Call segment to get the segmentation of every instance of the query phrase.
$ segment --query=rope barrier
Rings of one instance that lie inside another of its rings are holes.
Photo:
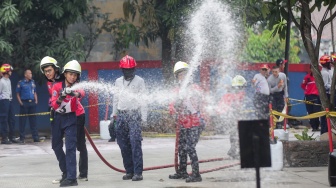
[[[33,116],[46,115],[50,115],[50,112],[38,112],[40,113],[26,114],[15,114],[16,117],[25,116]],[[99,103],[95,104],[86,106],[84,106],[84,108],[88,108],[101,105],[103,104],[107,104],[105,103]]]

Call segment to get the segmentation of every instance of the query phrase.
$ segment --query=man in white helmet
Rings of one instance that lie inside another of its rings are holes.
[[[77,127],[78,121],[76,113],[80,109],[84,110],[78,99],[81,98],[84,92],[80,90],[75,90],[71,87],[80,80],[81,68],[80,64],[76,60],[72,60],[65,65],[63,69],[63,73],[65,78],[62,82],[55,83],[52,89],[51,107],[55,110],[54,124],[52,128],[52,147],[59,162],[59,166],[62,172],[63,172],[62,179],[60,183],[60,187],[74,186],[78,185],[76,177],[76,155],[77,133]],[[64,153],[63,148],[63,138],[65,135],[65,139],[66,153]]]
[[[177,125],[180,129],[179,141],[178,145],[179,163],[179,167],[175,174],[169,175],[169,179],[186,179],[186,183],[193,182],[201,182],[202,178],[199,171],[199,163],[196,148],[201,132],[203,128],[203,120],[201,116],[201,106],[203,102],[202,97],[203,97],[201,88],[195,84],[187,84],[185,89],[181,87],[190,66],[184,62],[180,61],[175,64],[174,69],[174,74],[177,81],[178,86],[175,90],[176,96],[175,100],[170,105],[170,113],[176,115]],[[189,177],[187,171],[187,160],[188,154],[191,161],[192,173]]]

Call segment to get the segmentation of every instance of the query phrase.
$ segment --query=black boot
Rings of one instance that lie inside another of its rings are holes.
[[[7,139],[3,139],[1,142],[1,144],[12,144],[12,142],[11,141]]]
[[[76,179],[66,179],[60,183],[60,187],[77,186],[78,184]]]
[[[202,176],[201,178],[200,174],[196,175],[192,175],[190,176],[186,179],[186,183],[195,182],[201,182],[202,180]]]
[[[132,173],[128,173],[121,178],[124,180],[128,180],[132,179],[134,174]]]
[[[185,179],[189,177],[188,173],[186,172],[180,172],[178,173],[174,173],[176,174],[169,175],[169,179]]]

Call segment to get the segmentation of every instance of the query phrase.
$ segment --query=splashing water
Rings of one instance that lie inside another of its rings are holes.
[[[205,65],[202,63],[215,62],[213,65],[220,69],[217,78],[220,82],[226,74],[232,75],[236,71],[235,66],[235,61],[233,61],[237,55],[236,56],[238,39],[240,34],[237,30],[236,21],[233,20],[227,6],[217,0],[204,0],[189,17],[184,41],[188,41],[184,46],[185,53],[191,54],[186,61],[189,63],[190,67],[185,79],[182,83],[179,95],[183,95],[183,93],[188,93],[186,86],[193,81],[193,76],[198,71],[198,67]],[[156,85],[145,97],[146,104],[153,106],[168,107],[168,103],[178,95],[165,88]],[[116,90],[116,89],[111,81],[89,82],[83,81],[73,87],[76,88],[80,88],[92,92],[98,93],[100,97],[107,99],[112,98]],[[205,108],[209,116],[217,116],[218,98],[215,94],[215,92],[206,92],[204,97],[205,99]],[[236,109],[229,106],[227,108],[231,113],[227,114],[235,114]],[[226,129],[225,123],[221,121],[221,122],[216,123],[224,129]],[[144,79],[146,83],[153,83],[156,81]],[[233,125],[226,125],[231,127]]]
[[[234,67],[234,63],[232,61],[235,56],[237,38],[239,38],[239,34],[237,31],[235,24],[232,19],[231,13],[228,11],[228,7],[217,0],[208,0],[203,2],[200,6],[194,13],[190,15],[190,21],[187,27],[187,33],[185,37],[188,42],[185,47],[191,51],[192,48],[190,64],[190,69],[185,80],[182,85],[182,91],[186,86],[187,84],[191,82],[192,76],[199,66],[206,61],[210,61],[217,62],[228,71],[231,72]]]

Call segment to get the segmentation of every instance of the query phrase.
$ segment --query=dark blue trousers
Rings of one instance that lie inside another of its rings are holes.
[[[310,114],[316,113],[321,111],[321,106],[308,104],[305,104],[306,106],[307,113]],[[320,99],[318,95],[305,95],[305,100],[308,101],[312,102],[316,104],[320,104]],[[310,124],[313,129],[318,129],[320,124],[320,122],[319,118],[313,118],[309,120]]]
[[[67,179],[76,179],[76,155],[77,133],[77,126],[76,128],[77,119],[76,115],[73,111],[72,113],[61,114],[59,113],[55,113],[54,123],[52,125],[52,149],[53,149],[57,159],[59,162],[59,166],[63,174],[67,174]],[[64,153],[63,148],[63,138],[65,135],[65,141],[66,153]]]
[[[77,126],[76,124],[77,130],[77,149],[79,152],[79,160],[78,164],[79,168],[79,175],[82,177],[87,177],[88,173],[88,153],[86,145],[85,132],[84,128],[85,122],[85,114],[84,114],[77,116]]]
[[[20,134],[20,139],[23,140],[25,139],[25,127],[27,119],[28,117],[29,121],[30,129],[32,134],[32,138],[35,140],[39,140],[38,131],[37,132],[36,121],[36,116],[32,115],[34,116],[21,116],[19,120],[20,128],[19,126]],[[22,101],[23,105],[21,106],[20,107],[20,114],[32,114],[36,113],[36,104],[34,100],[30,101],[32,102],[26,101]]]
[[[14,132],[15,130],[15,120],[12,103],[10,100],[6,99],[1,99],[0,102],[0,124],[2,140],[6,140],[7,139],[11,140],[15,138]]]
[[[116,121],[117,126],[116,127],[116,134],[117,142],[120,148],[123,159],[123,163],[126,173],[138,174],[141,175],[143,171],[143,157],[142,148],[141,141],[142,143],[141,126],[141,119],[140,112],[136,111],[123,111],[118,113]]]

